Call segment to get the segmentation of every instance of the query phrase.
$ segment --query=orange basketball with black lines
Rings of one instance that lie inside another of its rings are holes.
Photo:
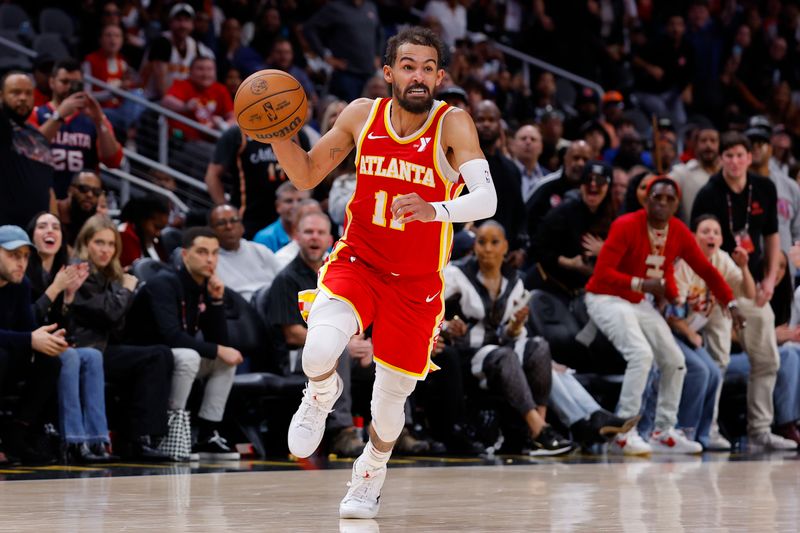
[[[265,143],[287,139],[298,133],[304,124],[307,116],[308,101],[302,85],[291,75],[283,71],[272,69],[266,69],[254,73],[244,80],[237,90],[234,100],[234,112],[240,129],[252,139]]]

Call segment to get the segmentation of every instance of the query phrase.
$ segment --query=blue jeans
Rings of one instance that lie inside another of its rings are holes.
[[[721,379],[721,370],[704,348],[693,349],[677,338],[676,343],[684,355],[686,363],[686,375],[683,384],[678,412],[677,427],[687,432],[687,436],[702,443],[707,440],[713,415],[717,388]],[[647,436],[653,429],[659,374],[655,367],[650,373],[642,401],[642,418],[638,426],[639,432]]]
[[[800,420],[800,346],[793,343],[788,343],[779,347],[780,365],[773,395],[773,399],[775,411],[774,418],[775,425],[780,425]],[[749,376],[750,370],[750,363],[745,353],[731,354],[731,360],[726,373],[733,375]]]
[[[59,380],[58,395],[61,435],[67,443],[86,443],[109,442],[108,430],[105,409],[103,359],[102,352],[92,348],[69,348],[60,355],[61,369]]]
[[[124,132],[131,128],[133,125],[137,124],[140,117],[147,108],[139,103],[132,100],[124,99],[118,107],[114,108],[106,108],[102,110],[111,123],[113,127]],[[138,96],[144,97],[144,92],[140,89],[135,89],[131,91]]]
[[[687,368],[678,415],[678,427],[686,431],[690,437],[693,431],[694,440],[703,443],[707,443],[715,406],[717,389],[722,378],[720,369],[705,348],[692,348],[680,340],[676,339],[679,347],[685,355]]]

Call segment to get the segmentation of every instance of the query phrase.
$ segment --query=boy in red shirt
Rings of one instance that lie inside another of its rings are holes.
[[[655,430],[647,443],[642,439],[635,428],[628,433],[618,435],[610,445],[611,451],[628,455],[644,455],[652,452],[669,453],[701,453],[701,444],[689,440],[675,428],[683,382],[686,371],[684,356],[675,342],[667,322],[653,304],[676,300],[678,292],[674,277],[674,263],[679,257],[684,259],[706,282],[722,306],[729,310],[737,326],[743,325],[730,288],[719,273],[705,258],[688,228],[674,216],[679,204],[679,186],[669,177],[659,177],[650,184],[644,209],[621,217],[615,221],[600,252],[593,275],[587,285],[586,303],[589,316],[628,362],[617,409],[618,416],[629,417],[638,415],[648,375],[655,359],[661,372],[656,411]]]

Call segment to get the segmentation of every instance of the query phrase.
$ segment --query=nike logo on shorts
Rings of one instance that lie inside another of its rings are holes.
[[[367,137],[367,138],[371,140],[384,139],[388,138],[388,136],[377,136],[372,132],[370,132]]]
[[[440,291],[438,291],[438,292],[431,296],[426,297],[426,303],[430,303],[431,302],[439,295]]]

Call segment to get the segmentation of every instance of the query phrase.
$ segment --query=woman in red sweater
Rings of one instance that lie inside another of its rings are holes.
[[[735,324],[742,324],[731,290],[717,270],[706,259],[688,228],[674,215],[678,207],[680,190],[676,182],[669,177],[658,177],[648,187],[645,209],[622,216],[614,222],[599,255],[593,275],[587,285],[586,303],[589,316],[623,356],[627,362],[617,413],[621,418],[639,415],[642,396],[652,364],[655,359],[661,372],[654,432],[646,443],[635,429],[617,436],[610,446],[611,451],[628,455],[640,455],[652,453],[701,453],[702,445],[689,440],[675,428],[683,381],[686,372],[684,356],[675,342],[668,324],[654,304],[660,307],[664,300],[675,302],[678,292],[674,277],[674,263],[680,256],[705,280],[719,302],[733,314]]]

